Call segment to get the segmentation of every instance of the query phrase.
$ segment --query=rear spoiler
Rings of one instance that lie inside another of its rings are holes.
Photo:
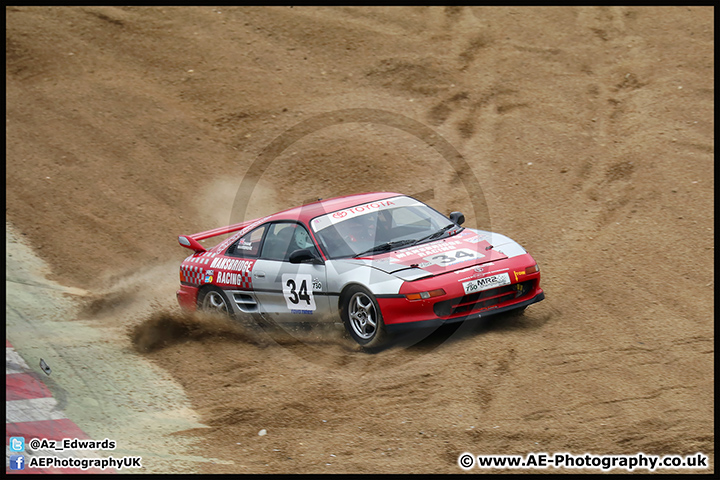
[[[201,240],[238,231],[251,224],[253,220],[218,228],[211,230],[190,235],[179,235],[178,240],[179,244],[184,247],[193,250],[198,253],[207,251],[207,249],[198,242]]]

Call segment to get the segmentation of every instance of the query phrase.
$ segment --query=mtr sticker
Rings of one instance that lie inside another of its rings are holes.
[[[508,273],[504,273],[495,275],[465,282],[462,283],[466,295],[469,294],[494,288],[507,285],[511,283]]]

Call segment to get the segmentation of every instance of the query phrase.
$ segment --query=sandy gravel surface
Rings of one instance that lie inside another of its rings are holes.
[[[167,402],[162,408],[172,418],[197,418],[206,428],[179,428],[188,456],[214,458],[215,462],[191,462],[186,471],[217,473],[459,473],[457,455],[556,452],[608,454],[707,454],[714,465],[714,9],[706,7],[461,8],[273,8],[6,7],[6,220],[48,266],[51,282],[88,292],[68,310],[94,333],[68,343],[67,349],[107,342],[107,349],[154,365],[189,401],[188,407]],[[519,317],[443,330],[426,339],[406,338],[374,356],[361,352],[334,327],[308,332],[267,332],[179,314],[174,299],[179,261],[186,255],[175,236],[225,225],[241,216],[259,216],[315,198],[382,190],[418,194],[440,211],[464,210],[468,226],[492,229],[519,241],[540,263],[547,298]],[[268,145],[292,127],[317,115],[356,107],[400,114],[433,129],[462,154],[469,171],[457,171],[433,148],[407,132],[371,121],[333,125],[297,140],[263,171],[249,168]],[[241,180],[258,178],[245,213],[232,208]],[[140,375],[116,384],[119,391],[150,391],[162,388]],[[487,215],[475,212],[464,177],[478,178]],[[148,453],[168,439],[160,434],[145,437]],[[101,372],[88,371],[83,382],[91,385]]]

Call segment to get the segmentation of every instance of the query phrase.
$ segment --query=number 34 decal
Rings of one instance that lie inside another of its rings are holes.
[[[484,257],[484,255],[476,251],[469,249],[458,249],[424,258],[424,261],[443,267],[459,263]]]
[[[310,310],[314,311],[316,308],[314,297],[312,291],[312,279],[310,274],[282,274],[283,293],[289,310]]]

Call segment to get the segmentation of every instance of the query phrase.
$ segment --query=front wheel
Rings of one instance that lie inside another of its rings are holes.
[[[387,335],[381,312],[377,303],[373,295],[366,288],[359,286],[353,286],[346,291],[343,297],[341,316],[346,329],[352,338],[360,345],[367,348],[371,348],[379,346],[386,341]]]

